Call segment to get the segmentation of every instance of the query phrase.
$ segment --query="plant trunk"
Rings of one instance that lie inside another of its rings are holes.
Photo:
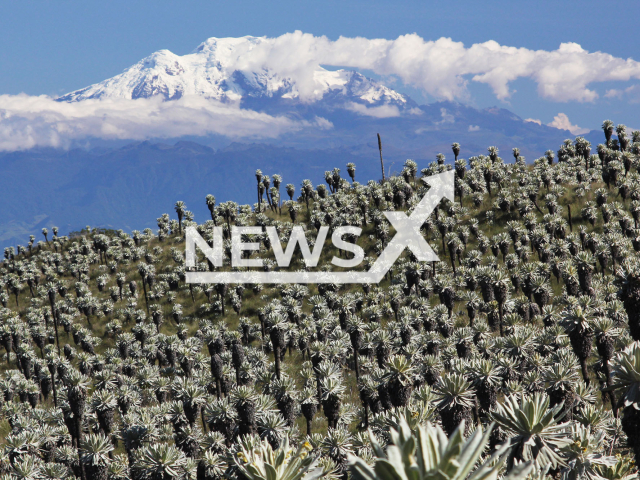
[[[359,369],[359,364],[358,353],[357,349],[354,349],[354,361],[356,377],[356,381],[360,380],[359,379],[360,374]]]
[[[142,279],[143,288],[145,299],[147,314],[148,316],[149,312],[149,305],[147,293],[146,284],[144,277]],[[191,284],[190,285],[191,287]]]
[[[56,315],[53,303],[51,301],[51,306],[52,314],[54,322],[54,326],[56,339],[57,348],[58,352],[58,356],[60,356],[60,350],[58,328],[57,316]]]
[[[280,346],[275,346],[274,349],[275,366],[276,372],[276,376],[280,381],[281,375],[280,354],[281,349]]]
[[[606,378],[606,382],[607,388],[611,388],[611,370],[609,360],[602,359],[603,368]],[[610,389],[607,393],[610,401],[613,414],[617,419],[618,415],[617,404],[614,391]]]
[[[382,174],[382,183],[386,182],[385,181],[384,165],[383,160],[382,152],[381,139],[379,132],[377,135],[379,149],[381,166]]]
[[[54,373],[50,373],[52,385],[54,400],[54,407],[57,408],[57,391],[55,382]]]

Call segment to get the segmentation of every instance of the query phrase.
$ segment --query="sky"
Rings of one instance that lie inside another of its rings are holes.
[[[112,77],[157,50],[167,49],[179,55],[187,54],[209,37],[237,37],[246,35],[276,37],[296,31],[335,42],[339,37],[395,40],[404,35],[415,34],[423,43],[447,39],[464,44],[464,64],[494,62],[491,74],[499,80],[471,81],[472,74],[465,76],[464,94],[443,92],[419,69],[392,87],[407,94],[420,103],[432,102],[450,94],[457,100],[480,108],[498,106],[509,109],[521,117],[558,126],[571,126],[574,133],[599,128],[605,118],[640,129],[640,83],[637,65],[622,81],[607,73],[612,58],[623,71],[628,58],[640,62],[640,34],[636,24],[640,13],[640,2],[550,1],[406,1],[359,0],[289,1],[176,1],[153,0],[94,2],[67,0],[29,0],[14,2],[0,1],[0,95],[5,95],[4,109],[7,102],[14,106],[16,94],[56,96]],[[564,56],[557,57],[558,48],[565,43],[578,44],[585,53],[601,52],[612,57],[584,56],[571,66],[572,72],[597,66],[584,88],[564,86],[573,90],[550,91],[558,86],[549,79],[555,74],[569,78],[563,71]],[[473,58],[472,45],[493,41],[501,48],[513,47],[526,50],[512,63],[481,56]],[[529,64],[500,90],[499,82],[516,70],[533,51],[544,53],[542,63]],[[546,79],[541,80],[536,71],[547,66]]]

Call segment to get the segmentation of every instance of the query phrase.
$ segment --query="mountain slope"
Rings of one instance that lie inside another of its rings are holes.
[[[321,67],[313,68],[311,82],[296,83],[291,74],[286,74],[288,66],[285,58],[279,61],[280,68],[267,68],[257,59],[265,58],[269,43],[267,37],[246,37],[237,38],[211,38],[199,45],[192,53],[181,56],[166,50],[156,52],[114,77],[59,97],[57,101],[79,103],[91,99],[136,99],[158,97],[168,102],[187,96],[196,96],[233,105],[240,108],[298,121],[301,127],[274,140],[261,140],[267,143],[304,149],[357,148],[381,131],[408,156],[424,155],[425,150],[447,150],[452,141],[464,142],[474,151],[485,150],[487,145],[499,144],[519,147],[539,154],[569,134],[553,128],[524,121],[512,112],[497,108],[480,110],[453,102],[441,102],[429,105],[419,105],[409,97],[355,71],[339,70],[331,71]],[[204,142],[223,147],[239,138],[222,141],[203,138]],[[317,129],[318,121],[327,126],[324,130]]]
[[[402,154],[409,156],[424,155],[425,150],[447,150],[452,141],[464,142],[471,150],[482,153],[488,145],[500,144],[527,150],[538,155],[570,134],[547,126],[528,122],[509,111],[497,108],[480,110],[453,102],[441,102],[429,105],[419,105],[409,97],[355,71],[339,70],[332,71],[319,67],[312,69],[310,82],[301,80],[297,83],[289,72],[286,58],[269,62],[280,66],[267,68],[264,64],[270,44],[268,38],[247,36],[238,38],[210,38],[198,46],[192,53],[181,56],[166,50],[156,52],[114,77],[59,97],[57,101],[79,103],[91,99],[136,99],[158,97],[168,102],[187,96],[196,96],[233,105],[238,108],[285,117],[301,126],[272,140],[262,139],[267,143],[304,149],[357,148],[380,132],[387,138],[392,138]],[[203,138],[203,142],[222,147],[239,138],[226,140]],[[316,128],[319,122],[327,127],[323,129]]]
[[[302,151],[265,145],[234,145],[219,151],[191,142],[180,142],[174,145],[139,142],[106,152],[95,152],[78,149],[67,151],[48,149],[0,154],[4,175],[0,177],[0,201],[8,208],[0,209],[0,246],[27,244],[30,233],[40,237],[41,227],[59,226],[61,235],[88,225],[115,228],[131,229],[157,228],[153,220],[164,212],[172,212],[174,203],[182,199],[201,221],[208,213],[204,200],[208,193],[214,194],[219,201],[233,200],[240,203],[255,203],[254,172],[260,167],[267,174],[281,173],[285,183],[293,183],[299,193],[299,185],[304,178],[312,178],[314,185],[323,181],[325,170],[337,166],[344,169],[347,162],[356,162],[360,174],[373,178],[379,171],[379,161],[374,156],[369,163],[364,158],[343,151],[338,155],[328,151]]]

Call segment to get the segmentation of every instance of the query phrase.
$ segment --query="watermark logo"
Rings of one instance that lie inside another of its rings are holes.
[[[430,188],[408,217],[405,212],[391,211],[383,212],[397,232],[368,271],[364,272],[342,272],[231,271],[197,272],[189,271],[185,273],[186,283],[250,283],[255,284],[324,283],[347,284],[379,283],[407,247],[419,261],[439,261],[438,257],[423,237],[420,228],[443,198],[454,201],[454,170],[422,179]],[[330,227],[322,226],[319,230],[313,249],[309,248],[302,226],[294,226],[287,245],[284,250],[275,227],[265,227],[278,267],[287,268],[298,244],[307,267],[317,266]],[[193,268],[196,264],[196,246],[213,266],[219,268],[223,266],[223,242],[222,227],[213,227],[213,246],[209,245],[193,226],[186,229],[186,267]],[[259,250],[259,242],[242,242],[242,235],[261,234],[265,231],[259,226],[238,227],[234,225],[231,229],[231,267],[263,267],[263,260],[258,258],[242,258],[242,252]],[[339,249],[353,253],[353,258],[348,260],[334,257],[332,263],[338,267],[354,268],[364,260],[364,250],[356,244],[344,241],[342,237],[347,234],[359,236],[362,228],[351,226],[343,226],[335,229],[331,237],[332,244]]]

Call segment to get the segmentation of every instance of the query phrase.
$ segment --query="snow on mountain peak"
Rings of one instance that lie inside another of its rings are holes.
[[[235,62],[239,56],[243,55],[258,45],[268,42],[267,37],[242,36],[244,37],[229,37],[223,38],[211,37],[200,44],[192,53],[202,53],[217,58],[223,63],[230,64]]]
[[[98,83],[59,97],[57,101],[74,102],[90,99],[128,99],[147,98],[159,96],[168,101],[190,95],[200,96],[228,103],[239,103],[246,98],[292,101],[301,101],[300,87],[291,75],[281,74],[275,68],[265,65],[263,50],[268,50],[273,38],[245,36],[236,38],[210,38],[203,42],[192,53],[181,56],[165,49],[153,53],[118,75]],[[354,102],[372,106],[391,105],[402,108],[413,102],[407,97],[355,71],[341,70],[328,70],[319,66],[311,66],[303,75],[313,81],[311,99],[306,88],[304,102],[323,100],[336,104]]]

